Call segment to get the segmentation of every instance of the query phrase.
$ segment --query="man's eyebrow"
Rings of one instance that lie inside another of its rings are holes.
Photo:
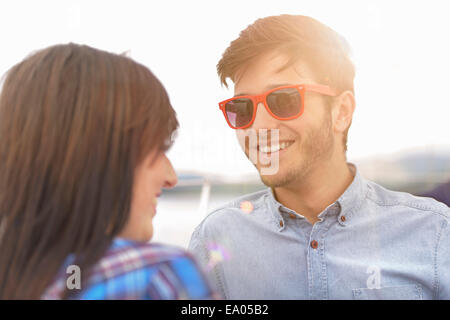
[[[266,86],[263,92],[266,92],[272,89],[284,86],[288,86],[293,84],[291,83],[283,83],[279,84],[274,84]],[[239,93],[237,94],[236,94],[232,97],[242,96],[251,95],[247,93]]]

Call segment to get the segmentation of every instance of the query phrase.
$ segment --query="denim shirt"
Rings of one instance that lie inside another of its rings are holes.
[[[356,169],[355,175],[351,184],[339,198],[318,215],[319,221],[313,225],[299,213],[293,211],[277,202],[270,188],[240,198],[210,213],[195,230],[190,241],[189,248],[205,270],[211,282],[226,299],[418,299],[450,299],[450,208],[434,199],[414,196],[407,193],[390,191],[375,183],[365,180]]]

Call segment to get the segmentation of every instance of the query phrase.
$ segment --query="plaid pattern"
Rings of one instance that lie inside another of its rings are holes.
[[[87,288],[82,288],[76,299],[98,300],[103,299],[216,299],[220,297],[212,291],[205,278],[190,254],[183,250],[174,247],[158,244],[141,243],[123,239],[115,239],[112,245],[104,257],[95,265],[87,283]],[[66,280],[71,275],[64,272],[74,257],[69,257],[56,280],[48,287],[41,299],[59,299],[66,288]],[[81,269],[81,278],[84,273]]]

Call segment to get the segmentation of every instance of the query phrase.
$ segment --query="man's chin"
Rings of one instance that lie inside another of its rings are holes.
[[[279,172],[275,174],[262,174],[260,169],[259,171],[260,177],[263,184],[269,187],[274,188],[280,187],[290,182],[290,180],[287,174],[283,174]]]

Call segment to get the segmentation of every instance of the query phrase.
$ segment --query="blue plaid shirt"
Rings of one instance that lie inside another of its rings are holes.
[[[99,300],[104,299],[207,299],[220,298],[210,288],[203,274],[190,254],[181,249],[159,244],[142,243],[118,238],[113,241],[110,248],[105,255],[94,267],[87,282],[87,288],[81,288],[75,299]],[[69,257],[57,278],[47,289],[41,299],[59,299],[66,288],[67,279],[71,276],[65,272],[71,261]],[[84,275],[81,269],[81,277]]]

